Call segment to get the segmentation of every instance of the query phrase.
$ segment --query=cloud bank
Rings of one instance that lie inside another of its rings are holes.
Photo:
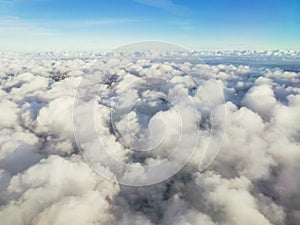
[[[0,53],[0,77],[1,81],[0,100],[0,223],[6,225],[33,224],[37,225],[56,224],[121,224],[125,225],[184,224],[224,225],[235,224],[298,224],[300,219],[299,177],[300,143],[300,74],[292,62],[299,59],[300,53],[295,51],[227,52],[192,52],[191,55],[208,59],[208,64],[193,60],[185,53],[148,52],[103,54],[89,52],[71,53],[65,52],[30,54]],[[120,179],[140,183],[143,179],[167,174],[169,169],[179,168],[177,163],[186,156],[196,133],[200,136],[192,158],[178,173],[164,181],[149,186],[131,187],[119,184]],[[226,131],[218,156],[204,172],[199,171],[200,158],[211,137],[216,137],[225,125]],[[176,155],[164,169],[151,174],[143,165],[154,165],[169,155],[177,140],[182,140]],[[119,162],[125,162],[136,167],[130,171],[128,167],[111,166],[100,154],[96,137],[101,137],[106,151]],[[76,99],[81,102],[77,117],[73,120],[74,99],[81,85],[86,85],[89,95]],[[74,125],[79,124],[80,143],[86,157],[93,160],[94,169],[83,160],[73,132]],[[267,59],[266,63],[255,63],[249,66],[246,62],[228,63],[236,59],[256,57]],[[87,112],[93,99],[97,101],[93,114],[96,133],[92,133]],[[224,102],[217,93],[213,82],[215,78],[224,96]],[[147,147],[158,146],[155,151],[145,152],[132,150]],[[167,62],[156,61],[163,56],[169,57]],[[82,74],[88,74],[87,82],[82,82]],[[274,59],[279,66],[273,66]],[[209,94],[209,102],[204,94]],[[179,123],[181,117],[185,123]],[[212,117],[215,124],[212,129]],[[113,118],[111,125],[111,111]]]

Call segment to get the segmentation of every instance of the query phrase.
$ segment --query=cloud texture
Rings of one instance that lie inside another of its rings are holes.
[[[295,51],[227,52],[194,52],[190,55],[175,52],[167,53],[146,51],[142,53],[110,53],[106,55],[95,53],[70,53],[66,52],[31,54],[0,53],[0,75],[1,81],[0,102],[0,220],[2,225],[20,225],[111,224],[132,225],[144,224],[209,225],[256,224],[267,225],[298,224],[300,219],[300,165],[300,72],[288,63],[297,61],[300,53]],[[234,63],[228,62],[246,57],[250,58],[256,55],[270,62],[268,66],[255,63],[250,66],[240,62]],[[159,176],[169,178],[150,186],[132,187],[119,184],[120,181],[141,184],[148,179],[157,180]],[[205,155],[205,150],[211,140],[211,150],[216,148],[221,152],[207,169],[205,165],[217,152]],[[161,170],[151,170],[144,167],[154,165],[168,158]],[[209,64],[191,59],[196,57],[208,58]],[[199,170],[199,164],[204,155],[204,171]],[[98,136],[107,155],[99,150]],[[88,91],[77,97],[81,86]],[[133,151],[153,147],[156,151]],[[87,163],[80,154],[80,149],[91,164]],[[120,163],[110,164],[109,156]],[[197,136],[199,140],[195,147],[191,145]],[[74,102],[79,106],[74,117]],[[73,134],[74,124],[77,131],[77,140]],[[218,140],[222,136],[222,146],[218,148]],[[169,177],[175,169],[181,170],[173,176]],[[279,66],[272,65],[271,59],[275,60]],[[93,118],[88,117],[92,106]],[[226,131],[223,137],[221,132],[226,125]],[[176,154],[168,159],[173,149]],[[223,57],[224,63],[219,62],[219,57]],[[83,83],[83,74],[88,75]],[[126,162],[126,166],[120,166],[121,162]],[[283,63],[282,57],[289,61]],[[169,60],[161,61],[165,56]]]

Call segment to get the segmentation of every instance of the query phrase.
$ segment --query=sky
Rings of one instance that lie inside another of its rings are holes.
[[[187,48],[195,50],[240,49],[300,49],[300,0],[188,0],[84,0],[0,0],[0,50],[32,51],[41,50],[107,50],[133,42],[148,40],[164,41],[178,44]]]

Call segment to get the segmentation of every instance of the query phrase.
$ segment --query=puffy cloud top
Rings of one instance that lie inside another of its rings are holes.
[[[2,225],[93,224],[148,224],[203,225],[298,224],[300,217],[299,179],[300,141],[300,72],[296,66],[300,56],[298,51],[251,51],[193,52],[189,54],[180,52],[118,52],[103,54],[92,52],[69,53],[65,52],[30,54],[10,53],[0,53],[0,76],[1,82],[0,101],[0,220]],[[160,181],[149,186],[131,187],[123,185],[122,181],[142,184],[149,179]],[[147,166],[156,165],[166,160],[165,166],[155,170]],[[190,152],[196,137],[198,142]],[[173,177],[171,172],[180,169]],[[74,102],[79,107],[74,112]],[[200,172],[199,163],[205,169]],[[74,137],[74,126],[78,129]],[[79,94],[80,88],[86,91]],[[205,60],[193,60],[200,57]],[[136,151],[145,149],[154,151]]]

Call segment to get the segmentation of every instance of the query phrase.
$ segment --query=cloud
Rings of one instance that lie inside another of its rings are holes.
[[[0,102],[1,117],[2,119],[0,123],[0,127],[3,129],[4,128],[11,128],[18,124],[17,119],[18,121],[18,108],[16,104],[10,101],[4,99],[4,100]]]
[[[180,4],[176,4],[171,0],[133,0],[134,2],[145,5],[161,9],[177,14],[186,14],[188,10],[184,7],[179,5]]]
[[[250,89],[247,93],[242,101],[242,105],[243,104],[255,112],[256,112],[262,116],[262,118],[267,119],[269,118],[270,112],[272,109],[276,104],[276,100],[271,86],[267,85],[261,85],[259,86],[255,86]]]
[[[19,17],[5,17],[0,19],[0,31],[7,36],[10,34],[26,35],[35,36],[57,36],[65,34],[65,29],[78,29],[94,27],[101,27],[109,25],[115,25],[122,24],[133,23],[141,21],[137,19],[125,18],[99,19],[91,20],[65,21],[56,21],[55,23],[47,21],[41,22],[31,21],[23,19]]]
[[[115,19],[105,19],[87,20],[82,20],[69,22],[65,21],[61,21],[60,26],[70,27],[69,26],[76,28],[87,27],[95,27],[107,25],[122,24],[138,22],[140,20],[134,19],[127,19],[121,18],[117,18]]]
[[[298,196],[300,187],[299,148],[300,83],[300,71],[292,70],[283,58],[288,59],[300,56],[298,51],[270,51],[176,52],[160,52],[148,50],[135,52],[134,51],[108,53],[86,52],[74,53],[65,51],[37,53],[26,53],[0,52],[0,65],[0,210],[1,224],[79,224],[130,224],[164,225],[203,224],[212,225],[243,224],[259,224],[290,225],[298,223],[300,202]],[[208,144],[218,139],[225,125],[226,130],[218,156],[205,171],[199,172],[199,164]],[[264,64],[255,63],[247,66],[243,58],[262,57]],[[117,183],[144,184],[150,180],[154,185],[131,187]],[[217,60],[207,64],[194,58]],[[164,161],[164,166],[154,169],[150,167]],[[198,141],[193,152],[194,141],[197,136]],[[147,148],[154,151],[138,151]],[[238,61],[233,64],[228,59]],[[73,132],[77,128],[76,139]],[[179,173],[172,174],[177,168]],[[78,90],[84,90],[80,96]]]
[[[2,32],[6,35],[11,34],[28,35],[41,36],[48,36],[59,35],[61,34],[53,29],[54,28],[51,29],[44,27],[43,24],[35,22],[29,21],[24,20],[18,17],[8,17],[6,18],[2,18],[0,21],[0,32]]]

